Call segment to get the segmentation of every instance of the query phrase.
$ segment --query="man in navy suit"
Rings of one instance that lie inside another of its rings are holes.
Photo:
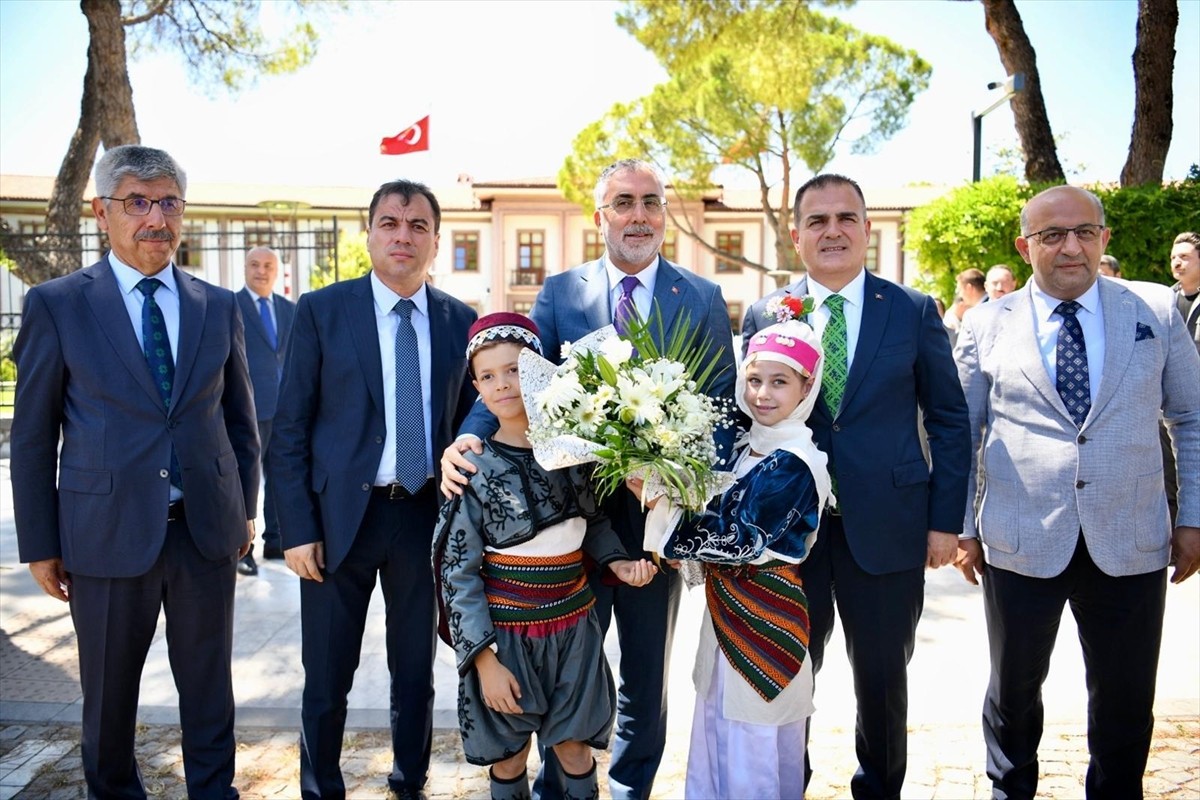
[[[253,389],[262,454],[261,461],[265,465],[269,458],[272,421],[276,411],[281,377],[295,311],[295,303],[273,291],[278,272],[279,262],[278,254],[270,247],[255,247],[247,253],[245,267],[245,288],[236,294],[246,328],[246,352]],[[283,559],[273,482],[270,473],[266,471],[263,502],[264,526],[262,534],[264,559]],[[252,548],[239,562],[238,572],[245,575],[258,574]]]
[[[907,670],[923,605],[924,569],[953,563],[962,526],[970,439],[965,402],[946,335],[931,297],[870,275],[864,267],[870,227],[860,186],[842,175],[815,176],[796,192],[792,238],[809,275],[750,307],[743,324],[743,342],[775,320],[766,314],[766,302],[777,295],[812,296],[817,307],[807,320],[822,337],[826,358],[822,394],[809,420],[818,448],[827,453],[838,502],[836,510],[823,516],[814,551],[801,566],[812,626],[809,652],[818,671],[832,630],[835,600],[846,640],[857,700],[856,747],[860,766],[850,785],[854,798],[899,797],[906,768]],[[831,376],[841,350],[841,400],[830,400]],[[923,457],[918,428],[919,413],[927,430],[932,466]]]
[[[243,341],[243,324],[233,294],[182,272],[170,262],[179,240],[187,181],[182,168],[164,151],[129,144],[108,150],[96,165],[93,210],[99,227],[108,234],[111,251],[97,264],[33,288],[27,295],[15,352],[19,372],[12,441],[12,481],[20,557],[47,595],[69,602],[77,637],[83,698],[82,761],[90,797],[146,797],[134,750],[139,682],[161,608],[166,614],[170,663],[180,698],[183,759],[189,798],[234,798],[234,702],[231,671],[235,563],[249,548],[259,483],[259,447]]]
[[[466,373],[467,332],[477,315],[468,306],[425,282],[439,246],[440,209],[435,196],[422,184],[399,180],[382,185],[370,203],[368,243],[373,270],[365,277],[338,283],[300,297],[276,416],[269,469],[274,477],[286,563],[301,578],[302,656],[305,669],[300,760],[303,798],[343,798],[345,790],[339,762],[349,693],[358,661],[369,602],[378,575],[386,604],[386,644],[391,683],[392,768],[387,781],[395,797],[418,797],[427,777],[431,748],[436,599],[429,551],[439,502],[433,454],[448,446],[476,396]]]
[[[710,395],[732,399],[736,374],[727,306],[717,285],[661,258],[659,252],[664,236],[666,200],[663,179],[651,164],[636,160],[622,160],[604,169],[595,188],[595,221],[606,241],[606,257],[547,278],[530,315],[539,328],[544,352],[549,359],[561,359],[561,345],[612,323],[623,293],[622,281],[637,279],[629,292],[641,317],[648,320],[661,346],[681,324],[700,328],[700,339],[708,342],[710,359],[721,349],[716,376],[705,389]],[[615,614],[621,645],[618,716],[609,771],[609,785],[613,798],[648,798],[665,744],[667,716],[666,680],[680,590],[678,573],[667,568],[643,588],[607,585],[596,572],[591,578],[597,609],[605,632]],[[479,403],[462,429],[461,439],[443,454],[443,492],[462,491],[455,487],[466,480],[457,470],[475,471],[459,452],[495,431],[496,421]],[[605,508],[630,555],[643,553],[645,513],[633,493],[621,490],[607,500]],[[552,751],[543,756],[555,768],[542,770],[534,789],[543,799],[563,796]],[[718,449],[723,458],[731,451],[732,431],[722,433]],[[661,313],[662,327],[654,320]]]

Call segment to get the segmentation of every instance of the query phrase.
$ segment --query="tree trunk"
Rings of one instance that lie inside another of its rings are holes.
[[[81,9],[88,21],[89,31],[88,63],[78,125],[59,170],[48,206],[45,235],[38,237],[35,248],[15,248],[9,255],[17,262],[19,278],[32,285],[69,273],[81,266],[80,211],[89,174],[100,142],[107,148],[141,141],[138,133],[126,60],[125,34],[119,0],[81,0]]]
[[[1059,160],[1041,89],[1035,54],[1013,0],[983,0],[986,29],[996,44],[1003,65],[1009,75],[1020,72],[1025,75],[1024,89],[1010,99],[1016,127],[1024,152],[1026,165],[1025,176],[1029,182],[1065,183],[1065,176]]]
[[[1179,20],[1177,0],[1139,0],[1136,45],[1132,60],[1135,80],[1135,111],[1129,153],[1120,177],[1121,186],[1161,184],[1172,135],[1174,42]]]

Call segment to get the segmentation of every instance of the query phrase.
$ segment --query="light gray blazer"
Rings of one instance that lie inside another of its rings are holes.
[[[1168,564],[1170,530],[1158,433],[1160,409],[1173,441],[1179,473],[1178,525],[1200,526],[1200,360],[1167,287],[1147,283],[1100,280],[1099,285],[1105,332],[1105,363],[1097,397],[1081,429],[1075,427],[1045,367],[1035,339],[1031,293],[1027,288],[976,308],[962,320],[955,355],[970,414],[973,457],[970,471],[964,535],[982,538],[990,565],[1031,577],[1047,578],[1060,574],[1070,561],[1081,529],[1092,559],[1103,572],[1117,577],[1159,570]]]

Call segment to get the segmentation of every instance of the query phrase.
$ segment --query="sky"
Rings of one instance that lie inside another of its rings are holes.
[[[651,55],[614,23],[618,4],[599,0],[544,1],[488,0],[352,2],[348,13],[327,15],[318,23],[322,38],[315,62],[293,75],[261,77],[255,86],[238,94],[191,85],[181,62],[169,54],[150,54],[131,60],[130,74],[142,143],[170,150],[194,181],[372,187],[397,176],[444,187],[465,173],[480,182],[556,175],[576,133],[619,101],[631,101],[649,92],[666,75]],[[827,169],[852,176],[865,186],[895,187],[919,183],[954,185],[970,180],[972,149],[970,111],[988,105],[987,83],[1006,77],[994,44],[985,31],[982,3],[947,0],[864,0],[838,14],[864,31],[884,35],[920,54],[934,68],[929,88],[915,99],[906,128],[869,155],[839,154]],[[1115,182],[1125,161],[1133,115],[1132,55],[1136,30],[1137,0],[1017,0],[1037,57],[1049,116],[1070,180]],[[55,175],[75,127],[86,64],[87,25],[77,3],[66,0],[0,0],[0,173]],[[1174,132],[1165,177],[1181,179],[1200,158],[1200,0],[1181,0],[1174,89]],[[1017,145],[1011,114],[1006,104],[983,119],[984,175],[995,171],[995,149]],[[380,137],[393,135],[430,113],[430,152],[400,156],[378,155]],[[746,185],[747,174],[726,170],[717,178],[727,185]],[[278,0],[267,0],[263,24],[278,25]],[[809,177],[802,164],[792,181]]]

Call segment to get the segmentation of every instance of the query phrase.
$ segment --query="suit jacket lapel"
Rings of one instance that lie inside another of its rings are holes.
[[[106,258],[83,271],[93,280],[83,286],[83,292],[103,334],[108,340],[116,355],[130,373],[136,383],[146,392],[157,408],[162,408],[162,402],[156,387],[151,379],[144,352],[140,348],[121,294],[119,285]]]
[[[349,290],[344,297],[346,317],[354,348],[360,361],[370,394],[381,416],[386,413],[383,392],[382,367],[374,305],[369,274],[350,283]]]
[[[205,321],[207,306],[207,297],[200,281],[172,266],[176,283],[179,293],[180,317],[179,324],[179,340],[176,350],[175,376],[173,383],[171,406],[172,410],[176,408],[191,371],[195,362]]]
[[[432,433],[440,428],[441,417],[447,409],[446,395],[447,383],[446,377],[448,365],[455,362],[457,354],[450,351],[448,337],[438,335],[439,331],[448,330],[450,325],[449,306],[445,298],[431,286],[427,286],[430,335],[431,365],[430,383],[432,416],[430,438],[431,443],[437,438]]]
[[[270,342],[266,332],[265,326],[262,321],[261,312],[257,302],[257,297],[252,295],[248,289],[244,288],[237,293],[237,297],[243,316],[244,326],[248,334],[252,332],[257,335],[270,347]]]
[[[579,303],[586,316],[588,331],[596,330],[612,323],[612,312],[608,290],[608,281],[603,259],[592,262],[580,270]]]
[[[1134,295],[1126,289],[1110,281],[1099,280],[1101,306],[1104,316],[1105,354],[1102,379],[1096,395],[1096,400],[1084,424],[1085,428],[1114,396],[1133,355],[1136,338],[1137,310]]]
[[[841,407],[848,407],[856,390],[868,373],[883,336],[891,312],[892,297],[883,281],[866,272],[863,288],[861,323],[853,362],[848,373]]]
[[[1012,301],[1002,300],[1006,304],[1000,313],[1004,315],[997,338],[1001,351],[1001,358],[1011,357],[1016,365],[1049,405],[1073,425],[1073,421],[1048,373],[1036,335],[1035,312],[1029,288],[1025,288],[1014,295]]]
[[[687,285],[680,271],[660,256],[653,298],[653,306],[650,312],[649,322],[653,323],[657,314],[661,316],[662,324],[661,328],[652,324],[651,331],[660,333],[659,347],[665,350],[666,342],[669,338],[667,331],[672,331],[683,306]],[[700,324],[700,320],[690,319],[688,324],[693,328]]]

